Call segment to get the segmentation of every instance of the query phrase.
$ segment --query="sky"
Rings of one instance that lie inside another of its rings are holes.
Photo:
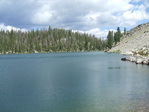
[[[118,26],[120,27],[122,31],[125,26],[127,30],[128,30],[142,23],[144,23],[149,22],[149,0],[0,0],[0,29],[11,30],[12,28],[16,30],[20,29],[26,31],[31,29],[42,28],[47,28],[50,26],[53,28],[58,28],[71,29],[75,31],[85,32],[90,34],[94,34],[96,37],[101,38],[99,37],[104,38],[107,36],[107,32],[110,30],[116,30]]]

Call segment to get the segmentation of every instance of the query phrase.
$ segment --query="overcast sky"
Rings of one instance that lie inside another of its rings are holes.
[[[108,30],[112,29],[116,29],[119,25],[121,28],[125,27],[128,29],[132,28],[137,25],[141,23],[149,22],[149,0],[0,0],[0,28],[5,29],[11,29],[12,27],[15,29],[21,28],[22,29],[45,28],[47,28],[49,25],[54,28],[63,28],[81,31],[87,32],[93,34],[94,34],[98,37],[105,37],[107,34]]]

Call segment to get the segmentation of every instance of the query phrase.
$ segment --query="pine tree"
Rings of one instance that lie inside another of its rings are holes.
[[[114,35],[114,41],[116,45],[118,41],[118,37],[117,34],[119,33],[115,32]]]
[[[126,32],[126,28],[124,28],[124,35],[126,35],[127,31]]]
[[[121,32],[120,27],[118,27],[117,30],[117,42],[120,42],[120,39],[122,35]]]
[[[110,50],[112,48],[113,44],[113,31],[109,31],[107,37],[107,46]]]

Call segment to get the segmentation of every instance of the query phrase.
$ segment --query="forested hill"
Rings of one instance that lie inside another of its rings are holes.
[[[106,44],[105,41],[97,38],[93,35],[89,35],[85,33],[75,32],[71,30],[68,30],[56,28],[52,29],[54,28],[49,27],[48,29],[37,30],[33,30],[26,32],[18,31],[10,30],[12,31],[7,31],[1,30],[0,33],[0,53],[3,54],[19,53],[23,53],[50,52],[71,52],[88,51],[99,50],[103,50],[106,48]]]

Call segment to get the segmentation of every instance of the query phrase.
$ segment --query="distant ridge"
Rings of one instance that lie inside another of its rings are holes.
[[[122,37],[120,42],[109,50],[109,52],[121,52],[123,54],[132,54],[140,49],[148,49],[148,53],[149,51],[149,22],[141,24],[134,28],[130,30]]]

